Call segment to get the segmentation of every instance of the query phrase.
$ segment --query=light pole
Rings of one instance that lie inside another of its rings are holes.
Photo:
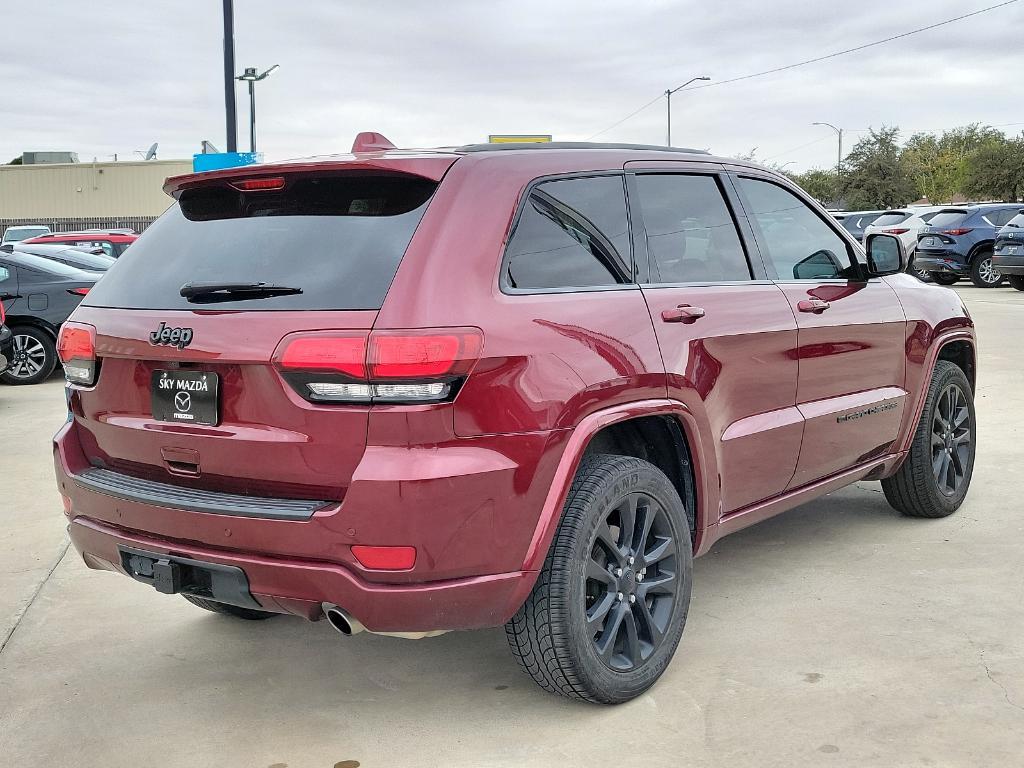
[[[674,89],[666,89],[665,93],[666,97],[667,117],[667,138],[666,145],[672,147],[671,128],[671,96],[678,91],[695,82],[700,81],[707,81],[711,79],[707,76],[699,76],[691,79]]]
[[[235,152],[237,148],[236,105],[234,79],[234,46],[233,23],[233,0],[223,0],[224,54],[225,117],[226,121],[226,148],[228,152]]]
[[[838,185],[841,174],[842,150],[842,145],[843,129],[826,122],[815,122],[811,124],[817,126],[827,126],[837,133],[838,141],[838,149],[836,170],[837,172],[837,198],[838,196]]]
[[[255,82],[260,81],[264,79],[280,65],[275,64],[271,68],[258,75],[255,67],[247,67],[242,75],[236,77],[240,81],[247,82],[248,86],[250,105],[250,152],[256,153],[256,127],[255,104],[255,92],[254,88]]]

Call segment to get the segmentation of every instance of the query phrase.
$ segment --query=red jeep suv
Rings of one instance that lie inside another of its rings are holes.
[[[71,418],[55,439],[56,473],[72,540],[89,567],[119,572],[215,612],[256,620],[283,613],[328,620],[337,630],[411,636],[503,625],[521,667],[548,691],[596,702],[624,702],[649,688],[665,670],[681,638],[690,600],[692,561],[720,537],[855,481],[880,479],[889,503],[908,516],[939,517],[957,510],[969,489],[975,452],[973,324],[956,292],[908,277],[898,238],[875,234],[863,247],[786,177],[755,166],[690,150],[600,144],[478,145],[427,151],[398,151],[377,134],[363,134],[350,155],[300,160],[170,178],[165,188],[176,202],[107,273],[63,327],[59,349],[69,382]]]

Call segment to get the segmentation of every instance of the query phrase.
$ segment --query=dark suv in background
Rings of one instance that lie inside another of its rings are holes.
[[[935,282],[949,286],[963,276],[968,276],[975,285],[982,288],[997,287],[1004,279],[993,263],[993,250],[997,231],[1017,215],[1021,208],[1020,204],[993,203],[963,206],[952,206],[935,214],[920,233],[914,263],[916,269],[927,272]]]
[[[993,266],[1001,275],[1005,276],[1010,285],[1017,290],[1024,291],[1024,210],[1020,210],[1005,226],[1000,229],[995,240],[993,258]]]
[[[816,203],[780,173],[697,151],[615,145],[529,144],[400,151],[373,135],[358,140],[352,154],[173,177],[165,188],[176,201],[102,278],[62,329],[59,349],[69,383],[70,420],[55,437],[55,467],[71,539],[89,567],[117,572],[214,612],[254,620],[284,613],[328,621],[345,636],[362,631],[422,637],[450,630],[503,626],[522,668],[544,689],[590,702],[621,703],[649,688],[666,668],[682,635],[690,601],[693,559],[720,537],[858,480],[880,480],[888,502],[910,517],[941,517],[958,509],[970,484],[975,452],[973,325],[957,293],[907,276],[902,244],[894,234],[870,234],[864,249]]]

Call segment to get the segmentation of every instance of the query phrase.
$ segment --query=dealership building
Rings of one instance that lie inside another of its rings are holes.
[[[0,166],[0,233],[9,226],[25,224],[46,224],[54,231],[71,231],[88,228],[131,228],[141,232],[170,205],[171,200],[161,189],[167,177],[192,172],[192,160],[142,160],[113,162],[47,162]]]

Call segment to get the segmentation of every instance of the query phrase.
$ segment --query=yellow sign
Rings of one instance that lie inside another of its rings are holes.
[[[553,138],[552,135],[490,135],[488,139],[489,143],[543,143],[552,142]]]

